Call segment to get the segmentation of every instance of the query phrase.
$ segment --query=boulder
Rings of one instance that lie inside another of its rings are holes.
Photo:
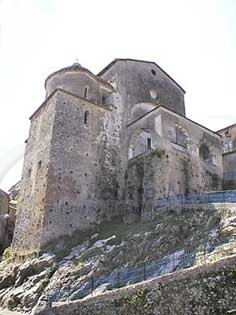
[[[47,268],[52,267],[55,265],[55,255],[45,254],[40,257],[41,258],[36,258],[32,260],[27,260],[19,269],[16,275],[16,279],[15,286],[20,286],[27,279],[31,276],[38,274]]]
[[[10,273],[5,273],[0,276],[0,290],[7,288],[13,285],[14,285],[15,277],[15,275]]]
[[[52,307],[52,304],[49,297],[45,295],[43,295],[40,299],[37,304],[32,310],[31,315],[54,315],[54,314],[51,307]]]

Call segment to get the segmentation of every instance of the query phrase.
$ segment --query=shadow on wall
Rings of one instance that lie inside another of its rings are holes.
[[[135,131],[132,135],[130,139],[130,142],[128,155],[128,159],[131,159],[139,155],[149,151],[160,146],[161,140],[161,138],[159,134],[154,130],[149,130],[145,128],[143,128]]]

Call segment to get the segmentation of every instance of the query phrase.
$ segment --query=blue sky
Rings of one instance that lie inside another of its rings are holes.
[[[115,58],[131,58],[155,61],[180,83],[186,90],[186,110],[189,117],[215,130],[236,122],[236,91],[235,81],[236,65],[236,1],[232,0],[161,0],[134,1],[92,0],[0,0],[0,136],[0,181],[1,179],[1,170],[9,168],[13,161],[18,159],[19,153],[28,134],[29,122],[28,118],[43,101],[45,97],[44,88],[44,80],[52,71],[71,64],[78,58],[80,63],[96,73]],[[6,189],[20,178],[22,162],[19,162],[0,182],[0,188]]]

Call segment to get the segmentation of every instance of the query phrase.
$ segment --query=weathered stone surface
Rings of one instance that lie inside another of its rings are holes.
[[[98,225],[108,222],[131,223],[151,219],[149,213],[158,207],[157,200],[165,197],[221,189],[222,175],[222,159],[220,139],[219,135],[185,117],[184,90],[159,67],[155,63],[130,60],[118,60],[101,73],[101,78],[80,67],[69,67],[52,74],[46,82],[47,99],[32,116],[29,138],[27,142],[18,208],[17,220],[13,243],[13,253],[24,258],[41,250],[46,252],[51,249],[65,255],[65,251],[81,242],[89,233],[94,234]]]
[[[0,311],[1,315],[24,315],[24,313],[20,312],[8,311],[10,310],[0,308]]]
[[[47,289],[47,293],[51,296],[53,301],[63,301],[72,300],[80,298],[86,285],[90,287],[93,278],[103,277],[103,283],[110,283],[112,274],[122,267],[126,268],[129,266],[134,268],[145,261],[153,259],[159,259],[160,268],[153,271],[152,277],[161,273],[170,272],[175,271],[178,265],[178,259],[184,254],[185,249],[189,252],[196,250],[202,251],[201,244],[217,244],[224,237],[228,237],[223,228],[227,222],[231,222],[230,218],[233,218],[236,208],[227,212],[225,207],[221,208],[203,210],[199,207],[190,211],[186,210],[167,210],[159,212],[158,216],[158,220],[151,223],[140,225],[134,224],[122,229],[119,225],[115,226],[104,225],[104,230],[99,231],[96,236],[92,235],[90,241],[86,241],[73,250],[68,256],[63,259],[53,276]],[[208,256],[196,258],[194,264],[210,262],[228,255],[234,254],[234,243],[231,245],[223,244],[211,252]],[[172,254],[174,253],[175,265],[172,264]],[[100,237],[105,233],[107,237],[106,239]],[[107,233],[110,229],[110,235]]]
[[[29,311],[34,307],[34,314],[47,314],[57,312],[60,308],[51,308],[51,302],[71,301],[91,295],[98,296],[111,289],[185,268],[194,265],[206,264],[223,257],[233,255],[236,251],[228,239],[235,234],[235,207],[219,204],[187,204],[160,206],[160,201],[171,196],[182,196],[222,189],[222,160],[220,139],[219,135],[185,117],[184,90],[154,63],[131,60],[118,60],[102,72],[100,77],[77,65],[63,69],[51,75],[46,82],[47,99],[31,117],[30,135],[27,143],[13,246],[8,254],[13,261],[24,261],[28,257],[35,257],[39,253],[51,251],[57,255],[57,259],[52,255],[44,255],[39,258],[31,259],[16,267],[12,277],[8,272],[0,276],[0,305],[11,309]],[[107,303],[99,302],[76,309],[63,310],[65,314],[72,310],[81,314],[173,314],[202,314],[208,306],[201,301],[206,288],[210,311],[226,311],[228,300],[224,300],[221,307],[216,306],[214,293],[219,282],[218,274],[209,274],[188,280],[179,278],[163,287],[161,282],[155,287],[141,287],[142,291],[134,291],[128,296],[116,296],[115,302]],[[234,279],[227,281],[229,274],[220,274],[220,281],[226,285],[216,295],[218,299],[224,299],[224,294],[234,283]],[[135,268],[136,278],[128,277]],[[148,263],[151,267],[148,274],[146,268]],[[84,305],[77,302],[68,305]],[[210,285],[203,286],[209,279]],[[189,261],[184,261],[185,255]]]
[[[8,238],[7,230],[6,228],[7,224],[7,220],[9,216],[8,214],[9,210],[8,211],[9,205],[9,196],[7,193],[0,189],[0,254],[2,254],[3,250],[9,245]]]
[[[56,256],[52,255],[45,254],[38,258],[31,260],[26,261],[18,270],[16,277],[17,279],[15,283],[15,286],[19,286],[23,283],[25,279],[30,277],[36,274],[38,274],[47,268],[52,267],[54,267],[53,266],[55,262],[55,257]]]
[[[9,273],[5,274],[3,273],[4,274],[0,275],[0,290],[4,289],[5,288],[9,287],[14,284],[15,279],[15,275],[10,273],[9,275]]]
[[[90,297],[81,301],[76,301],[69,303],[59,303],[53,306],[52,311],[57,315],[70,315],[74,314],[85,315],[112,315],[164,315],[168,314],[173,315],[195,315],[230,314],[236,306],[235,302],[236,288],[236,272],[235,268],[236,256],[220,261],[217,263],[191,269],[165,276],[149,281],[103,294],[99,296]]]
[[[49,297],[43,296],[42,296],[35,307],[33,309],[31,313],[31,315],[52,315],[54,314],[52,310],[52,304],[48,298]]]
[[[49,306],[51,302],[63,302],[74,301],[85,296],[98,296],[112,289],[117,280],[117,272],[122,268],[123,277],[127,277],[131,269],[141,269],[140,280],[144,279],[144,261],[151,261],[148,265],[152,271],[145,275],[147,279],[185,268],[182,259],[187,252],[189,255],[186,267],[190,263],[196,265],[210,263],[227,256],[235,254],[235,243],[225,243],[235,232],[234,222],[236,208],[223,206],[212,209],[203,209],[190,205],[192,209],[167,209],[160,211],[153,222],[130,224],[132,225],[107,224],[101,225],[97,232],[70,251],[65,257],[57,258],[57,265],[53,255],[44,255],[39,258],[35,258],[9,269],[6,264],[2,263],[2,271],[1,276],[6,277],[14,270],[15,280],[11,286],[0,290],[0,305],[15,310],[28,311],[35,307],[33,311],[42,313],[51,311]],[[204,243],[206,251],[209,245],[209,252],[206,256],[202,256]],[[150,264],[154,261],[159,261],[155,268]],[[230,226],[234,229],[229,232],[226,228]],[[47,303],[40,298],[46,296]],[[127,285],[134,282],[128,280]],[[221,243],[215,248],[210,247]],[[108,312],[113,312],[109,306]],[[99,307],[104,310],[102,303]],[[40,309],[34,306],[38,304]]]
[[[14,266],[8,270],[7,267],[4,274],[4,268],[2,271],[2,276],[3,282],[5,289],[0,290],[0,306],[13,310],[27,311],[31,310],[36,303],[42,294],[45,288],[48,284],[51,277],[55,269],[55,255],[44,254],[39,258],[32,259],[27,260],[24,264]]]
[[[235,171],[236,167],[236,124],[234,124],[222,129],[217,132],[222,136],[223,158],[223,165],[224,173],[223,188],[226,190],[232,190],[236,189],[236,175]]]

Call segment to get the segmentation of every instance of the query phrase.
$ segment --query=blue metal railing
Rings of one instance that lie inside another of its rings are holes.
[[[236,180],[236,171],[227,171],[229,172],[225,172],[223,176],[224,180]]]
[[[205,193],[191,194],[185,195],[169,196],[168,198],[156,199],[154,200],[155,208],[155,209],[159,210],[158,209],[170,207],[174,206],[190,204],[197,204],[218,203],[236,203],[236,190],[231,190],[233,191],[222,191]]]

